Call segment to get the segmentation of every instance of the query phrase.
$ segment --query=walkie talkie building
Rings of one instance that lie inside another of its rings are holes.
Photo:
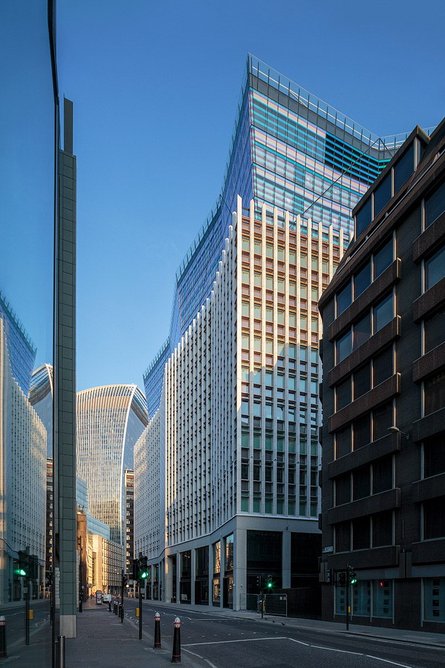
[[[110,528],[111,541],[124,544],[123,523],[124,519],[125,495],[124,476],[125,470],[133,468],[133,446],[147,424],[146,399],[135,385],[112,385],[92,388],[77,393],[77,475],[87,483],[89,500],[89,509],[91,514],[107,524]]]

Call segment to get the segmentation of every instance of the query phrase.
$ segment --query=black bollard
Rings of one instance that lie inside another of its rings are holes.
[[[6,621],[4,616],[0,616],[0,658],[4,658],[7,657],[6,636]]]
[[[111,598],[108,602],[108,610],[111,611]]]
[[[174,621],[174,626],[173,647],[171,663],[181,663],[181,651],[180,636],[180,632],[181,622],[179,617],[176,617]]]
[[[156,649],[161,648],[161,642],[160,621],[160,613],[156,612],[154,616],[155,623],[154,642],[153,648]]]

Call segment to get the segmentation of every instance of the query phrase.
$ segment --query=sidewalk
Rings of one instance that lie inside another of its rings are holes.
[[[233,611],[227,608],[211,607],[203,605],[195,605],[185,604],[180,607],[184,609],[184,616],[189,611],[198,612],[204,615],[221,616],[233,619],[239,618],[244,619],[252,619],[265,624],[277,624],[286,627],[315,631],[321,631],[325,633],[366,636],[372,638],[407,643],[445,648],[445,633],[438,633],[415,631],[411,630],[360,625],[353,622],[349,624],[349,631],[346,631],[345,622],[332,622],[302,618],[286,617],[266,615],[262,621],[260,614],[253,611]],[[168,609],[171,604],[150,600],[145,602],[163,609]]]
[[[145,623],[142,640],[138,639],[138,627],[125,618],[122,624],[117,616],[108,610],[108,605],[96,606],[94,602],[84,603],[83,613],[77,615],[77,638],[73,640],[66,639],[66,668],[93,668],[106,666],[112,668],[140,668],[145,665],[154,668],[161,668],[171,664],[172,648],[172,635],[167,634],[166,629],[162,629],[162,649],[153,650],[153,629],[147,629]],[[182,653],[182,665],[192,668],[198,665]]]

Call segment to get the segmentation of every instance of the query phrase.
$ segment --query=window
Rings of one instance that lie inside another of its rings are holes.
[[[242,305],[242,315],[245,316],[249,316],[250,311],[250,307],[249,302],[244,302],[243,300]]]
[[[423,517],[424,529],[423,536],[424,540],[439,538],[445,536],[445,514],[443,510],[445,506],[445,496],[440,497],[423,502]]]
[[[351,482],[350,475],[348,474],[343,476],[338,477],[335,481],[335,497],[336,501],[335,504],[336,506],[351,502]]]
[[[337,364],[347,357],[352,351],[352,332],[350,329],[346,334],[336,341],[336,362]]]
[[[413,141],[407,150],[396,163],[394,166],[394,191],[397,193],[414,171],[414,143]]]
[[[425,227],[427,227],[433,223],[445,210],[445,181],[425,200]]]
[[[372,547],[379,547],[393,544],[393,511],[388,511],[372,516]]]
[[[445,246],[444,246],[436,252],[432,257],[425,261],[425,286],[427,290],[439,282],[445,275]]]
[[[394,424],[393,411],[393,407],[392,403],[388,403],[381,406],[373,410],[373,441],[377,440],[388,434],[388,429]]]
[[[445,435],[443,432],[427,440],[423,444],[423,474],[425,478],[445,472]]]
[[[370,517],[366,516],[353,520],[352,524],[353,544],[353,550],[357,550],[366,549],[370,548]]]
[[[424,381],[424,414],[427,415],[444,407],[445,407],[445,371],[442,371]]]
[[[361,396],[367,392],[371,389],[371,380],[370,365],[368,364],[363,367],[354,373],[353,377],[354,379],[354,400]]]
[[[372,493],[376,494],[393,488],[393,458],[391,457],[386,457],[373,463],[372,467],[373,481]]]
[[[364,292],[371,282],[371,264],[369,261],[354,277],[354,299],[357,299],[358,296]]]
[[[358,322],[354,324],[354,349],[358,348],[361,345],[369,339],[371,335],[371,314],[369,311],[365,316],[361,318]]]
[[[427,578],[423,579],[424,603],[424,617],[426,621],[439,622],[445,622],[445,577]]]
[[[424,353],[428,352],[445,341],[445,308],[442,307],[442,309],[436,313],[430,318],[424,321]]]
[[[371,441],[370,419],[370,415],[369,413],[357,419],[353,422],[354,446],[354,451],[366,445]]]
[[[344,552],[350,550],[350,526],[349,522],[340,523],[335,526],[335,552]]]
[[[336,386],[336,410],[338,411],[351,402],[352,398],[351,387],[351,377],[348,377],[346,381]]]
[[[371,202],[372,198],[368,197],[367,201],[365,203],[358,212],[356,216],[356,237],[359,237],[360,235],[371,222]]]
[[[393,241],[392,236],[384,245],[380,250],[375,253],[373,257],[374,273],[374,280],[393,262],[394,256],[393,245]]]
[[[370,495],[370,466],[360,468],[353,470],[353,499],[356,500],[366,497]]]
[[[378,618],[391,618],[393,614],[393,580],[373,580],[373,598],[372,602],[373,606],[373,617]]]
[[[374,192],[374,217],[377,216],[389,201],[391,198],[391,182],[392,178],[391,171],[390,170],[386,176],[383,179],[378,186]]]
[[[350,281],[336,296],[336,301],[337,317],[344,311],[349,307],[352,302],[352,284]]]
[[[250,241],[248,238],[242,237],[242,249],[248,251],[249,251],[250,247]]]
[[[375,357],[372,362],[373,368],[373,387],[378,385],[392,375],[394,371],[394,356],[392,347],[390,347]]]
[[[338,431],[335,435],[336,449],[336,459],[337,459],[351,452],[351,430],[350,426],[343,429]]]
[[[389,322],[394,318],[394,304],[393,293],[390,293],[387,297],[374,306],[373,312],[374,318],[373,317],[374,325],[374,333],[381,329]]]

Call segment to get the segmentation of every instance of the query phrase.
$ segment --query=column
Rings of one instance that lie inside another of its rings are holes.
[[[190,598],[191,604],[194,605],[195,603],[195,590],[196,568],[196,550],[191,547],[190,553],[191,551],[191,562],[190,566],[191,570],[191,583],[190,588],[191,586]]]
[[[234,591],[233,610],[243,610],[247,609],[247,531],[243,529],[235,529],[234,534]]]
[[[287,529],[282,532],[282,588],[284,589],[291,588],[291,532]]]

